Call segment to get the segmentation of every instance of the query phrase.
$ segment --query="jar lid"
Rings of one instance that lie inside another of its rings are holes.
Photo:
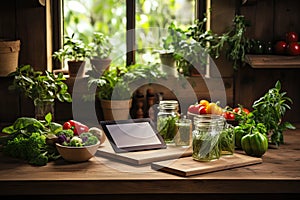
[[[163,100],[159,102],[159,107],[162,109],[178,109],[178,101],[174,100]]]

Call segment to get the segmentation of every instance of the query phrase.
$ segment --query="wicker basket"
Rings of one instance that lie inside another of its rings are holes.
[[[16,70],[18,63],[20,47],[20,40],[16,40],[14,41],[10,40],[6,40],[0,39],[0,76],[6,76],[10,73]]]

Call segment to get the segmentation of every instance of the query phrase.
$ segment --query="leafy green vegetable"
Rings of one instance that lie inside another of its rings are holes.
[[[166,142],[172,142],[177,132],[176,126],[176,122],[178,119],[178,117],[176,116],[168,116],[164,117],[158,116],[158,120],[157,127],[158,131],[163,138]]]
[[[292,99],[286,96],[287,93],[281,91],[281,84],[279,80],[275,83],[275,87],[270,89],[260,98],[254,102],[252,106],[254,110],[253,109],[253,114],[255,118],[256,123],[262,123],[265,125],[267,132],[271,137],[271,142],[277,145],[284,143],[283,131],[287,129],[296,129],[291,123],[287,122],[283,122],[282,119],[288,109],[292,109],[289,104],[292,103]]]
[[[56,77],[52,72],[46,71],[44,73],[40,71],[35,71],[33,67],[29,65],[18,66],[17,70],[8,75],[14,78],[13,83],[9,87],[10,90],[18,90],[28,97],[33,100],[35,106],[45,103],[53,103],[55,99],[57,99],[62,102],[71,102],[72,98],[68,91],[67,92],[68,86],[64,82],[66,79],[61,72]]]
[[[232,154],[234,153],[235,145],[234,128],[233,126],[229,126],[229,125],[223,129],[220,134],[219,142],[221,153],[222,154]]]
[[[38,133],[32,133],[30,137],[27,138],[20,135],[9,141],[8,142],[3,151],[6,154],[13,157],[20,158],[27,161],[31,164],[36,165],[46,165],[48,161],[48,157],[46,156],[47,152],[45,151],[46,141],[46,137],[43,135],[37,132]]]
[[[3,146],[3,152],[7,155],[25,160],[30,164],[39,166],[46,165],[48,161],[57,159],[60,156],[56,149],[53,145],[47,143],[47,136],[52,135],[63,129],[61,125],[57,123],[51,122],[52,118],[51,114],[47,114],[44,121],[33,118],[25,117],[20,117],[10,126],[2,128],[2,132],[8,134],[7,136],[2,136],[0,141]]]
[[[192,157],[193,159],[201,161],[208,161],[220,158],[221,153],[218,142],[219,140],[219,135],[213,135],[210,130],[205,131],[203,130],[194,130],[193,133],[193,139],[192,146],[193,150]]]

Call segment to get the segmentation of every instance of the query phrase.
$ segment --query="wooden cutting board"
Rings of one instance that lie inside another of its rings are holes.
[[[208,162],[202,162],[193,160],[191,156],[182,158],[163,161],[157,162],[153,162],[150,167],[155,170],[158,170],[174,174],[181,176],[189,176],[202,174],[217,171],[229,169],[239,167],[255,164],[262,163],[262,158],[251,157],[243,154],[236,153],[232,155],[221,156],[220,159]]]
[[[141,151],[132,152],[116,153],[114,151],[110,144],[107,142],[97,150],[96,156],[101,156],[119,161],[135,165],[138,165],[149,164],[153,162],[161,161],[169,159],[176,159],[181,157],[190,156],[191,156],[192,152],[192,148],[175,147],[177,146],[168,145],[166,149],[147,150]]]

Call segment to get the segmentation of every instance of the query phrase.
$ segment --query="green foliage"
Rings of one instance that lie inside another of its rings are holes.
[[[236,15],[233,20],[233,26],[228,32],[224,34],[224,37],[227,37],[227,41],[228,45],[227,46],[226,55],[229,60],[233,61],[233,67],[234,69],[238,69],[239,65],[244,64],[245,62],[245,57],[246,53],[250,51],[250,41],[245,35],[248,24],[244,16],[242,15]]]
[[[35,71],[32,66],[28,65],[24,65],[18,67],[15,72],[12,72],[9,76],[14,77],[13,84],[8,88],[11,90],[18,90],[22,92],[26,96],[33,100],[35,106],[48,102],[50,103],[54,103],[54,100],[57,99],[61,102],[71,102],[72,100],[71,96],[68,91],[68,87],[64,81],[66,80],[61,73],[56,76],[52,73],[47,71],[46,70],[44,75],[41,71]]]
[[[63,48],[59,49],[59,50],[54,52],[52,56],[62,62],[64,58],[65,59],[72,61],[84,61],[91,56],[91,50],[88,45],[85,44],[82,40],[78,39],[75,38],[75,34],[74,33],[70,36],[65,36],[64,45],[63,43]]]
[[[260,98],[254,102],[252,106],[254,110],[253,109],[253,113],[255,117],[255,121],[262,123],[265,125],[268,132],[271,136],[271,142],[277,145],[284,144],[283,131],[287,129],[296,129],[291,123],[282,121],[285,114],[288,109],[291,109],[290,105],[292,102],[291,98],[286,96],[287,93],[281,91],[281,84],[279,80],[275,83],[275,87],[270,89]]]
[[[265,133],[269,138],[269,142],[278,146],[279,145],[284,143],[283,131],[290,129],[296,129],[290,122],[283,121],[283,117],[288,109],[291,109],[290,104],[292,103],[292,99],[285,95],[288,93],[281,91],[281,84],[279,80],[275,83],[275,87],[269,89],[264,95],[254,102],[252,106],[253,110],[248,115],[244,112],[239,113],[235,113],[235,118],[239,123],[239,127],[243,127],[242,128],[246,134],[254,127],[258,128],[258,132]],[[242,111],[243,106],[240,106]]]
[[[54,160],[59,158],[59,154],[56,149],[53,145],[47,143],[47,139],[49,135],[56,133],[62,130],[62,126],[50,121],[52,118],[50,113],[46,115],[45,120],[41,121],[34,118],[24,117],[19,118],[11,125],[3,128],[2,132],[8,134],[1,137],[1,144],[3,147],[3,152],[7,155],[27,161],[29,164],[41,166],[46,165],[50,160]]]
[[[147,79],[149,84],[149,81],[156,80],[154,79],[165,77],[165,74],[159,70],[159,66],[156,64],[134,64],[127,67],[121,67],[111,66],[109,70],[106,71],[99,77],[91,71],[89,74],[89,79],[88,83],[89,89],[93,85],[97,85],[97,96],[99,99],[114,100],[121,100],[130,99],[133,92],[130,89],[130,85],[138,81],[141,81]]]
[[[94,57],[98,57],[102,59],[108,58],[110,55],[112,51],[113,47],[109,40],[109,39],[107,36],[100,32],[94,32],[93,36],[93,40],[92,41],[89,45],[89,46],[91,49],[91,55]]]
[[[238,69],[239,65],[245,63],[245,56],[250,48],[250,40],[245,35],[247,24],[244,15],[235,15],[233,22],[233,26],[226,32],[220,35],[214,33],[210,30],[206,30],[205,25],[208,19],[204,16],[203,20],[197,20],[185,30],[177,27],[172,22],[168,28],[169,32],[167,37],[163,39],[163,46],[164,50],[174,52],[174,57],[177,63],[177,67],[182,71],[184,75],[189,75],[189,70],[192,65],[197,66],[197,65],[203,68],[206,63],[207,55],[209,55],[215,58],[219,58],[224,48],[228,60],[233,61],[233,69]]]

